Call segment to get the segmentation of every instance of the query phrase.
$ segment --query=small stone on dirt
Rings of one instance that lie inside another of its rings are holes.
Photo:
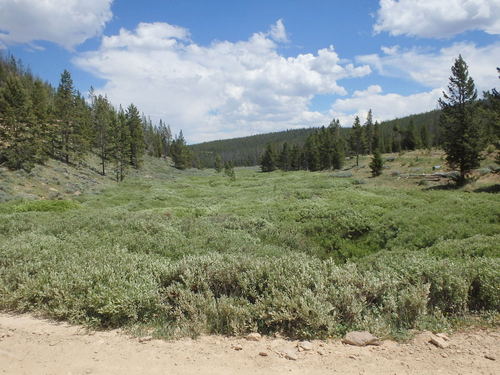
[[[239,351],[243,349],[244,348],[240,345],[238,344],[234,344],[232,348],[237,351]]]
[[[302,349],[304,351],[309,351],[313,350],[313,346],[311,342],[307,341],[300,341],[297,346],[298,346],[299,350]]]
[[[442,349],[444,349],[448,347],[449,345],[450,344],[443,339],[437,336],[432,336],[429,341],[429,342],[438,347]]]
[[[342,342],[346,344],[358,346],[375,345],[380,345],[380,342],[378,338],[374,336],[370,333],[366,331],[354,331],[346,334]]]
[[[260,353],[259,351],[259,356],[265,357],[269,355],[267,354],[269,353],[262,351]]]
[[[294,361],[298,359],[298,358],[297,354],[291,351],[288,351],[283,353],[284,357],[285,358],[289,360],[294,360]]]
[[[490,360],[495,361],[496,359],[493,355],[487,354],[483,356],[485,357],[485,358]]]
[[[150,341],[154,339],[153,338],[152,336],[147,336],[139,338],[138,342],[139,341],[141,343],[145,343]]]
[[[450,341],[450,339],[446,334],[442,333],[437,333],[436,336],[446,341]]]
[[[246,336],[246,340],[251,341],[259,341],[261,339],[261,335],[258,333],[251,333]]]

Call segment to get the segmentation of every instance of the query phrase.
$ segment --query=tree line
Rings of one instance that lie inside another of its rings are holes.
[[[11,169],[22,169],[29,171],[37,164],[42,164],[51,158],[70,164],[84,163],[88,154],[93,152],[100,160],[99,171],[102,175],[110,174],[118,181],[122,181],[130,168],[140,168],[145,154],[161,158],[172,157],[175,167],[182,169],[191,166],[192,156],[181,132],[173,138],[170,126],[160,120],[159,124],[153,124],[151,119],[145,117],[133,103],[124,108],[115,108],[105,95],[96,94],[92,88],[87,99],[75,88],[70,72],[66,70],[62,73],[57,89],[36,77],[18,60],[11,56],[0,55],[0,163]]]
[[[285,142],[289,147],[298,146],[302,148],[310,135],[320,130],[322,126],[308,128],[296,129],[237,138],[206,142],[189,146],[200,163],[203,167],[213,168],[215,164],[215,159],[217,155],[225,161],[232,161],[235,166],[250,166],[259,165],[263,154],[267,150],[269,143],[273,146],[275,153],[279,153]],[[416,141],[419,149],[421,143],[430,147],[434,147],[439,145],[438,133],[440,110],[435,110],[426,113],[418,114],[379,123],[380,151],[384,153],[393,152],[398,152],[411,149]],[[342,127],[340,131],[344,139],[349,139],[351,128]],[[417,139],[412,141],[412,137]]]
[[[374,176],[380,175],[382,168],[381,153],[397,152],[420,149],[428,149],[434,146],[441,147],[445,152],[448,165],[454,169],[458,169],[459,175],[456,182],[460,185],[465,184],[467,175],[474,169],[478,167],[481,159],[481,153],[488,145],[497,151],[497,161],[500,161],[500,93],[495,89],[483,93],[483,99],[477,101],[477,92],[473,79],[469,76],[467,64],[460,55],[452,67],[447,90],[438,102],[440,110],[407,117],[402,121],[397,119],[380,124],[374,120],[370,109],[363,124],[357,115],[351,128],[343,131],[338,120],[333,120],[328,127],[322,127],[309,134],[304,145],[283,143],[281,147],[269,143],[261,157],[260,164],[262,172],[269,172],[279,169],[285,171],[302,169],[311,171],[339,169],[343,166],[346,156],[354,158],[359,166],[359,155],[373,155],[370,165]]]
[[[403,150],[414,150],[418,148],[430,148],[432,144],[427,126],[423,125],[417,129],[412,119],[407,127],[403,129],[397,124],[387,129],[383,133],[381,124],[373,119],[372,111],[370,109],[363,124],[357,115],[351,129],[345,129],[341,127],[339,120],[335,119],[326,127],[315,129],[306,139],[303,145],[297,144],[290,145],[286,142],[280,147],[269,144],[262,155],[260,163],[262,171],[267,172],[279,169],[286,171],[293,170],[308,170],[313,171],[333,169],[339,169],[343,167],[346,157],[354,157],[359,166],[359,156],[373,154],[377,149],[381,152],[399,152]]]

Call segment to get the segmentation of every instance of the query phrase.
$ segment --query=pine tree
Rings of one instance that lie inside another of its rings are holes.
[[[67,163],[71,161],[78,161],[87,150],[86,138],[83,129],[82,124],[78,122],[76,114],[77,94],[73,86],[73,82],[70,73],[66,70],[62,73],[59,86],[57,90],[56,99],[56,115],[59,121],[58,126],[53,143],[55,147],[56,157]]]
[[[401,136],[401,132],[399,127],[397,124],[393,126],[392,131],[392,152],[401,152],[402,146]]]
[[[271,172],[277,169],[276,162],[276,158],[274,150],[270,144],[266,147],[266,149],[261,160],[261,168],[262,172]]]
[[[144,139],[143,127],[140,115],[136,105],[130,104],[127,109],[126,114],[127,124],[129,129],[130,139],[130,163],[133,167],[137,169],[141,166],[145,148]]]
[[[321,169],[321,159],[319,143],[317,134],[313,133],[306,140],[304,147],[305,160],[308,170],[313,171],[317,171]]]
[[[431,145],[431,141],[429,131],[428,126],[424,124],[421,128],[420,136],[421,136],[422,147],[423,147],[426,149],[430,149]]]
[[[117,182],[121,182],[125,178],[130,162],[130,144],[131,138],[126,116],[122,108],[120,107],[117,114],[113,117],[111,125],[112,131],[110,157],[112,163],[115,176]]]
[[[53,110],[51,100],[51,93],[50,86],[46,85],[41,80],[36,79],[32,87],[31,97],[33,112],[37,126],[37,132],[40,144],[40,156],[37,162],[39,163],[43,163],[48,159],[50,152],[50,146],[49,141],[51,136],[50,131],[50,125],[53,120]]]
[[[113,133],[117,130],[113,125],[116,121],[116,115],[113,108],[106,97],[100,95],[92,97],[92,113],[94,128],[95,140],[94,144],[97,148],[99,157],[101,161],[101,174],[106,176],[106,164],[110,157],[109,155],[114,145],[112,143]]]
[[[480,158],[480,153],[482,150],[481,136],[478,122],[475,117],[477,92],[473,80],[469,75],[467,65],[460,54],[451,69],[452,73],[449,79],[449,83],[447,92],[443,92],[443,98],[439,98],[439,103],[442,110],[442,114],[440,119],[443,135],[443,148],[446,153],[446,158],[448,165],[452,168],[459,168],[460,176],[457,180],[457,184],[461,185],[465,183],[467,175],[475,168],[479,166]]]
[[[332,136],[333,140],[333,147],[331,161],[331,165],[333,169],[341,169],[344,163],[345,159],[345,151],[346,147],[345,140],[342,134],[341,129],[340,122],[337,118],[337,120],[332,120],[329,126],[329,130]]]
[[[364,125],[365,137],[365,142],[363,154],[364,153],[372,154],[373,150],[373,139],[374,135],[373,122],[372,110],[370,109],[367,115],[367,117],[366,121]]]
[[[301,155],[302,153],[300,148],[296,143],[292,148],[290,154],[290,164],[291,170],[297,170],[301,169]]]
[[[221,157],[220,154],[216,154],[215,158],[215,162],[214,163],[216,172],[219,173],[222,171],[223,167],[223,162]]]
[[[174,167],[182,170],[191,167],[191,155],[190,151],[187,147],[183,134],[182,129],[172,143],[171,148],[171,152],[172,158],[174,162]]]
[[[404,148],[407,150],[413,150],[417,149],[421,147],[420,135],[416,130],[413,119],[410,119],[410,121],[409,125],[404,134],[403,145],[404,143]]]
[[[160,120],[159,127],[158,126],[158,131],[160,135],[161,143],[161,153],[163,157],[167,157],[169,155],[169,151],[172,140],[172,133],[169,125],[162,122],[161,118]]]
[[[383,162],[380,151],[377,148],[374,153],[371,161],[369,165],[371,170],[372,176],[374,177],[378,176],[382,174],[383,166]]]
[[[324,170],[331,169],[332,165],[332,159],[334,148],[334,144],[333,135],[330,129],[325,129],[323,126],[319,131],[314,134],[316,144],[317,144],[319,156],[319,169]]]
[[[225,162],[224,167],[225,175],[229,177],[231,181],[235,181],[236,179],[236,175],[234,170],[234,166],[232,161],[227,161],[229,162]]]
[[[373,142],[372,144],[373,150],[379,149],[377,150],[384,150],[384,145],[383,138],[381,135],[380,125],[378,121],[376,121],[374,125],[373,132]]]
[[[39,158],[39,154],[43,151],[41,145],[32,109],[32,103],[27,91],[23,86],[20,79],[15,76],[9,76],[6,81],[4,86],[0,91],[0,162],[3,160],[8,168],[31,170]]]
[[[352,151],[356,157],[356,165],[359,166],[359,154],[362,154],[366,144],[365,133],[360,123],[360,119],[356,115],[352,129],[351,134],[350,142]]]
[[[288,171],[291,169],[290,162],[290,150],[287,142],[286,141],[283,145],[282,150],[279,156],[278,161],[278,168],[284,171]]]

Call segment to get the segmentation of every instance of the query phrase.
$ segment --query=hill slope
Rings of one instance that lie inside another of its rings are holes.
[[[319,128],[314,127],[309,128],[293,129],[284,131],[261,134],[245,137],[236,138],[207,142],[191,145],[190,148],[200,160],[202,165],[206,167],[213,167],[215,155],[220,154],[223,160],[227,161],[231,160],[237,166],[251,166],[259,164],[259,159],[265,148],[269,144],[274,144],[279,147],[284,143],[303,145],[308,136]],[[393,128],[396,126],[402,131],[406,130],[412,120],[416,129],[420,130],[424,125],[428,127],[429,133],[435,144],[438,136],[438,123],[440,111],[436,110],[432,111],[381,122],[381,136],[389,140]],[[350,128],[343,128],[344,136],[348,136],[350,132]],[[390,152],[390,150],[382,150],[386,152]]]

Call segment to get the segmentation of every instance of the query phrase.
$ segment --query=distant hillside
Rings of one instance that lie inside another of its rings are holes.
[[[251,166],[259,164],[259,159],[265,148],[269,144],[273,144],[279,147],[284,143],[303,145],[308,136],[318,129],[317,127],[306,128],[289,130],[262,134],[245,137],[206,142],[189,146],[204,167],[213,167],[215,155],[219,153],[224,161],[232,161],[237,166]],[[381,122],[381,132],[382,137],[389,139],[393,130],[396,126],[402,131],[406,130],[412,120],[417,129],[427,126],[434,145],[438,137],[438,125],[440,110],[435,110],[429,112],[407,116],[402,118]],[[343,128],[345,137],[349,135],[350,128]],[[391,150],[382,150],[385,152],[391,152]],[[361,119],[362,124],[366,119]],[[389,145],[390,141],[385,143]]]
[[[212,167],[214,162],[214,156],[219,153],[224,161],[232,161],[237,166],[252,166],[258,164],[260,156],[264,150],[267,144],[281,144],[285,142],[302,145],[307,137],[318,128],[303,128],[262,134],[245,137],[235,138],[201,143],[189,146],[199,159],[203,166]]]

